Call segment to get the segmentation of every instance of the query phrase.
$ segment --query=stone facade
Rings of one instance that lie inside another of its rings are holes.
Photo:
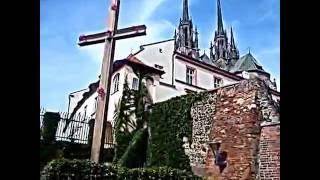
[[[189,156],[191,167],[195,174],[216,179],[231,180],[276,179],[280,179],[280,152],[280,128],[279,111],[278,106],[274,103],[268,90],[268,86],[262,80],[246,80],[237,84],[211,91],[204,99],[194,104],[191,110],[191,115],[193,119],[193,131],[191,145],[188,144],[188,140],[184,139],[185,152]],[[226,158],[221,162],[226,164],[224,168],[216,158],[216,157],[224,153]],[[212,143],[216,145],[219,144],[218,148],[213,149]]]

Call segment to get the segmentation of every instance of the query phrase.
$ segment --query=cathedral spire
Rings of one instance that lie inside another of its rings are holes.
[[[220,0],[217,0],[217,20],[218,34],[223,34],[224,30],[223,29],[223,22],[222,18],[221,5]]]
[[[198,58],[199,58],[200,55],[199,50],[198,35],[199,34],[197,29],[197,25],[195,28],[195,38],[194,43],[195,53],[195,57]]]
[[[195,48],[198,49],[198,34],[199,34],[197,30],[197,27],[195,27],[195,39],[194,44],[195,42]]]
[[[181,20],[186,21],[190,20],[189,19],[188,4],[188,0],[183,0],[183,19]]]
[[[232,25],[231,28],[231,40],[230,45],[233,50],[235,47],[235,43],[234,39]]]
[[[214,51],[213,53],[214,47],[212,41],[210,43],[210,60],[213,61],[215,60],[214,55]]]

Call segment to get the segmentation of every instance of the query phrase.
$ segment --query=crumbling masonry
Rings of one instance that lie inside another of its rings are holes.
[[[243,81],[237,84],[215,90],[209,92],[206,98],[194,104],[191,110],[191,114],[193,121],[193,130],[191,144],[188,139],[184,138],[184,146],[186,154],[188,155],[193,172],[198,175],[221,180],[250,180],[259,179],[264,180],[271,179],[273,180],[280,179],[280,118],[279,105],[273,101],[267,85],[261,80],[256,79]],[[222,167],[215,160],[223,152],[227,155],[222,163],[226,166]],[[221,145],[214,150],[212,144]]]

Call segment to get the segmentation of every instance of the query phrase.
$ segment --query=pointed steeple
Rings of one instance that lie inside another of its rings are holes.
[[[195,41],[194,39],[195,48],[198,49],[198,34],[199,34],[197,30],[197,27],[195,27]]]
[[[195,32],[193,26],[192,18],[189,15],[189,13],[188,0],[183,0],[183,11],[181,19],[180,17],[180,22],[177,31],[177,49],[179,52],[189,56],[196,57],[197,57],[198,52],[197,49],[198,43],[196,43],[198,37],[193,37],[195,36]]]
[[[214,54],[213,49],[214,49],[212,41],[210,43],[210,60],[212,61],[216,60],[214,58]]]
[[[181,20],[186,21],[190,20],[189,19],[188,4],[188,0],[183,0],[183,19]]]
[[[224,32],[223,27],[223,22],[222,18],[221,5],[220,0],[217,0],[217,20],[218,34],[222,34]]]
[[[231,40],[230,45],[233,50],[234,48],[235,50],[235,43],[234,39],[232,25],[231,28],[231,38],[230,42]]]

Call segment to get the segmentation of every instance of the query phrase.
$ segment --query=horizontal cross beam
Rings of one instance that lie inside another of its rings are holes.
[[[124,39],[139,36],[146,35],[146,26],[144,25],[140,25],[138,26],[134,26],[126,28],[120,29],[118,29],[113,37],[111,37],[111,33],[110,31],[97,33],[89,35],[83,35],[79,37],[79,40],[78,45],[81,46],[86,46],[94,44],[103,43],[108,38],[113,38],[116,40]]]

